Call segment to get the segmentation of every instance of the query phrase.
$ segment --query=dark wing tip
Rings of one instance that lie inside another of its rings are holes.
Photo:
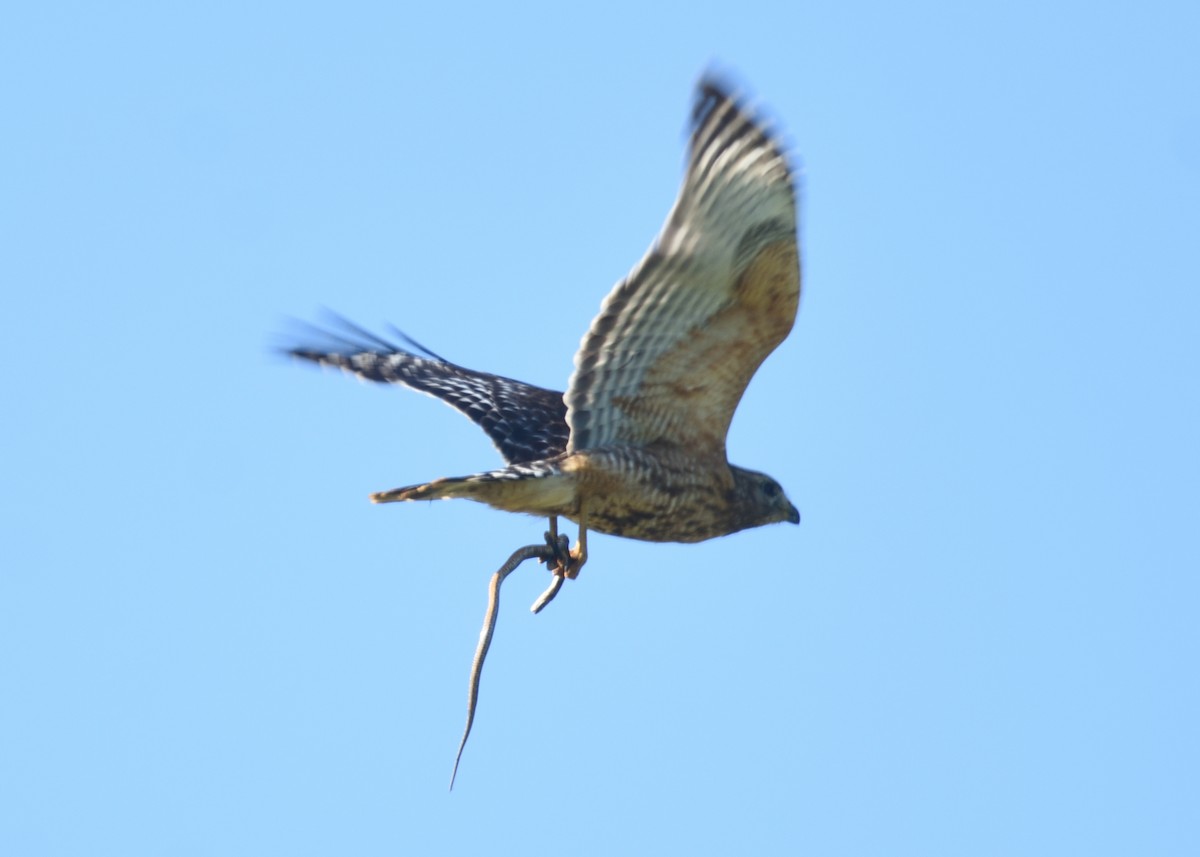
[[[731,102],[737,103],[742,100],[739,95],[741,89],[727,71],[710,66],[702,75],[696,86],[696,93],[691,118],[691,130],[694,131],[703,124],[715,109],[722,103]]]
[[[781,130],[782,126],[766,108],[749,94],[749,90],[731,70],[711,63],[698,80],[688,131],[692,158],[705,151],[719,138],[732,139],[745,134],[753,135],[761,145],[771,148],[782,161],[793,179],[800,174],[790,144]]]
[[[387,326],[392,333],[397,336],[407,345],[422,353],[424,355],[440,362],[449,364],[451,362],[414,339],[403,331],[389,323]]]
[[[316,324],[292,317],[286,319],[287,332],[278,335],[272,350],[279,354],[312,360],[329,355],[350,356],[363,353],[392,354],[410,353],[404,346],[369,331],[327,308],[320,308],[321,323]],[[392,325],[388,325],[388,330],[406,345],[429,359],[452,365],[450,361],[432,351]]]

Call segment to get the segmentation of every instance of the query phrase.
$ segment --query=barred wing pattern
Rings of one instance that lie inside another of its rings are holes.
[[[492,374],[471,370],[447,361],[411,342],[426,353],[423,357],[343,321],[338,320],[343,333],[317,329],[317,335],[335,344],[326,348],[299,346],[286,349],[289,354],[321,365],[337,367],[366,380],[405,386],[437,398],[462,413],[483,429],[508,464],[520,464],[553,457],[563,452],[567,444],[568,428],[565,420],[566,408],[562,393]]]
[[[500,470],[441,479],[372,494],[372,502],[465,498],[508,511],[544,516],[551,523],[543,544],[520,547],[492,577],[487,610],[471,670],[466,726],[459,747],[456,770],[473,723],[482,669],[495,626],[501,581],[521,563],[535,556],[548,564],[554,581],[533,607],[539,611],[586,562],[589,530],[651,541],[696,542],[771,523],[799,523],[799,513],[772,477],[728,463],[724,443],[732,416],[755,370],[792,328],[800,296],[800,274],[795,193],[786,156],[766,125],[717,80],[702,80],[692,117],[689,158],[682,189],[655,244],[630,275],[610,292],[580,346],[566,395],[455,365],[399,334],[418,354],[341,321],[323,334],[333,346],[289,348],[293,356],[343,369],[367,380],[404,385],[441,399],[483,427],[509,464]],[[579,523],[575,548],[558,531],[559,516]]]
[[[614,287],[581,343],[566,396],[571,452],[615,444],[666,444],[689,449],[696,457],[724,457],[725,439],[732,416],[748,382],[765,357],[786,337],[795,319],[800,288],[795,194],[786,155],[763,123],[720,84],[710,78],[701,82],[693,114],[689,161],[681,192],[656,243],[627,279]]]

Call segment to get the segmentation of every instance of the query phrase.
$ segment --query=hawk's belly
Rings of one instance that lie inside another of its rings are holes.
[[[565,516],[593,531],[640,540],[662,542],[696,542],[727,534],[741,528],[733,523],[729,515],[732,486],[728,465],[723,461],[717,466],[674,451],[667,452],[628,446],[618,446],[569,454],[561,463],[562,472],[576,485],[576,508]]]

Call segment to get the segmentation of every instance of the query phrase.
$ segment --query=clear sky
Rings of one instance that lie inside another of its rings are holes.
[[[0,850],[5,855],[650,854],[1009,855],[1200,854],[1200,551],[1200,345],[1200,8],[1194,3],[918,3],[460,4],[28,3],[7,11],[0,33],[0,286],[5,374],[0,452]],[[462,502],[372,507],[368,492],[494,467],[499,457],[475,426],[430,399],[294,364],[269,350],[290,316],[313,320],[324,305],[377,330],[390,321],[456,362],[561,389],[598,303],[648,247],[678,189],[692,85],[710,62],[734,70],[785,129],[803,173],[804,295],[795,331],[756,376],[730,431],[730,459],[779,478],[804,520],[688,547],[594,537],[588,566],[539,617],[527,612],[546,575],[529,564],[510,579],[475,727],[453,794],[446,792],[489,575],[512,549],[539,539],[544,523]]]

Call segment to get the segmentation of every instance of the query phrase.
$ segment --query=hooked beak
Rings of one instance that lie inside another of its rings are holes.
[[[794,505],[789,504],[789,513],[786,519],[789,522],[793,524],[799,524],[801,519],[799,512]]]

